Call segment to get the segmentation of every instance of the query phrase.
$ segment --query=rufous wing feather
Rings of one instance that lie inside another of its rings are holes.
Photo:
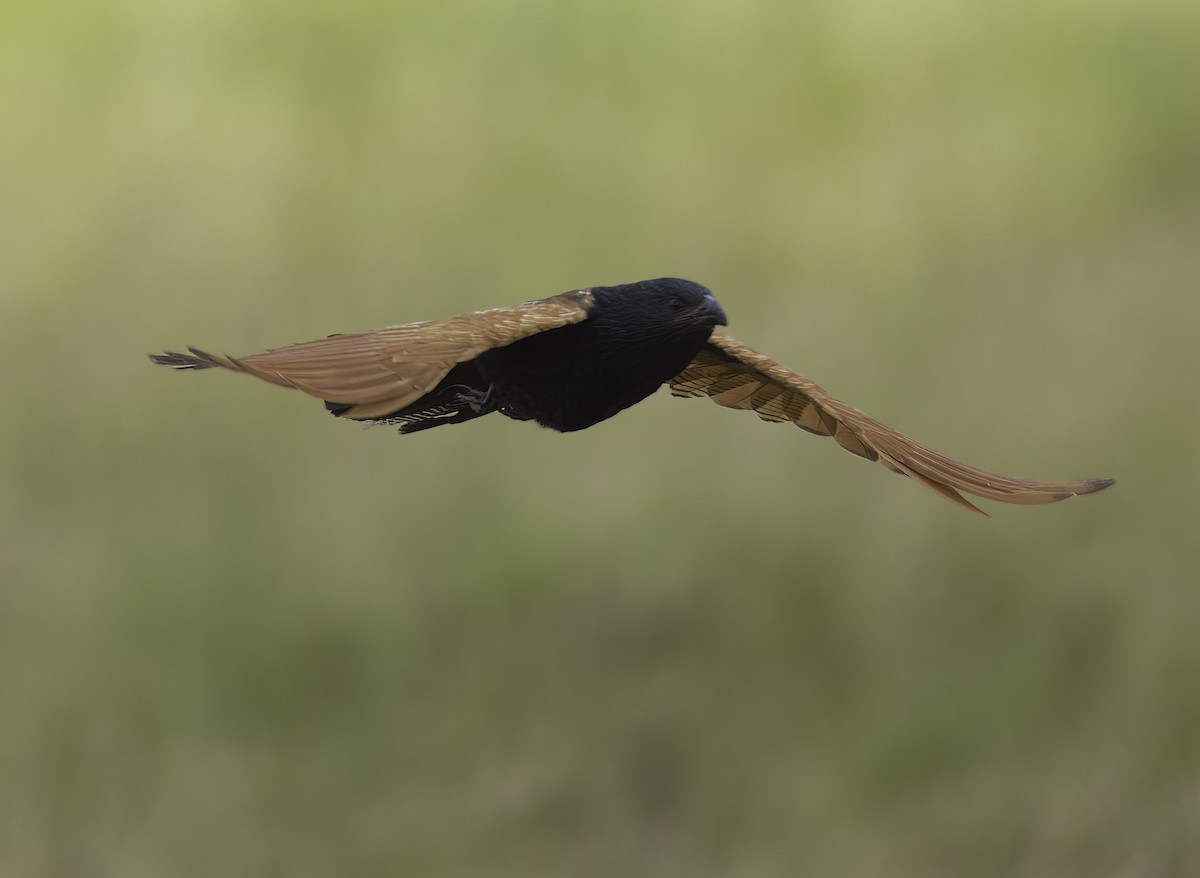
[[[669,383],[672,394],[683,397],[707,396],[722,406],[753,411],[765,421],[790,422],[816,435],[830,436],[848,451],[910,477],[964,507],[982,512],[959,493],[964,492],[987,499],[1016,504],[1043,504],[1098,491],[1114,483],[1110,478],[1075,481],[1043,481],[1015,478],[992,473],[950,458],[892,429],[828,393],[817,384],[717,330],[691,363]]]
[[[248,374],[277,385],[297,389],[320,399],[351,406],[340,414],[357,420],[382,417],[410,405],[435,387],[456,364],[471,360],[487,350],[502,347],[534,334],[580,322],[586,318],[594,300],[589,290],[577,290],[541,300],[441,319],[335,336],[287,346],[244,357],[234,357],[188,348],[189,353],[169,352],[150,356],[155,363],[182,370],[219,367]]]

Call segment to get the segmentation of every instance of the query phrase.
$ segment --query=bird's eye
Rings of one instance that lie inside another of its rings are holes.
[[[687,307],[686,302],[680,297],[674,296],[669,299],[669,307],[674,312],[679,312],[683,310]]]

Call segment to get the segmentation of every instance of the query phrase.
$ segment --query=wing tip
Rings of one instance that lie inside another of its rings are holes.
[[[211,368],[219,365],[212,356],[206,352],[191,347],[187,348],[190,353],[164,350],[160,355],[152,353],[147,355],[154,364],[164,366],[178,370],[194,370]]]
[[[1055,492],[1051,496],[1051,502],[1057,502],[1075,497],[1099,492],[1116,484],[1116,480],[1110,478],[1084,480],[1075,485],[1072,490]]]

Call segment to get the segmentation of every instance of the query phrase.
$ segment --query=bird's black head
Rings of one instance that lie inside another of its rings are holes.
[[[680,278],[666,277],[607,287],[593,287],[592,291],[598,302],[619,310],[636,312],[640,318],[654,322],[663,327],[672,326],[682,329],[711,329],[717,325],[727,325],[727,318],[724,310],[710,290],[700,284]]]

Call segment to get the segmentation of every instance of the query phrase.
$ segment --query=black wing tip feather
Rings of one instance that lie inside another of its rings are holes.
[[[1077,490],[1069,491],[1062,491],[1052,495],[1052,501],[1056,502],[1101,491],[1116,484],[1116,480],[1111,478],[1105,478],[1103,479],[1090,479],[1080,482]]]
[[[218,365],[204,352],[189,347],[190,354],[173,351],[165,351],[160,354],[148,354],[149,359],[155,364],[172,368],[178,370],[194,370],[212,368]]]
[[[1079,490],[1055,493],[1052,500],[1057,501],[1065,500],[1075,496],[1081,496],[1099,492],[1115,484],[1117,480],[1110,478],[1103,479],[1090,479],[1082,481],[1079,485]]]
[[[1112,478],[1103,478],[1101,479],[1088,479],[1083,482],[1082,488],[1079,492],[1080,495],[1096,493],[1112,486],[1116,484],[1116,480]]]

